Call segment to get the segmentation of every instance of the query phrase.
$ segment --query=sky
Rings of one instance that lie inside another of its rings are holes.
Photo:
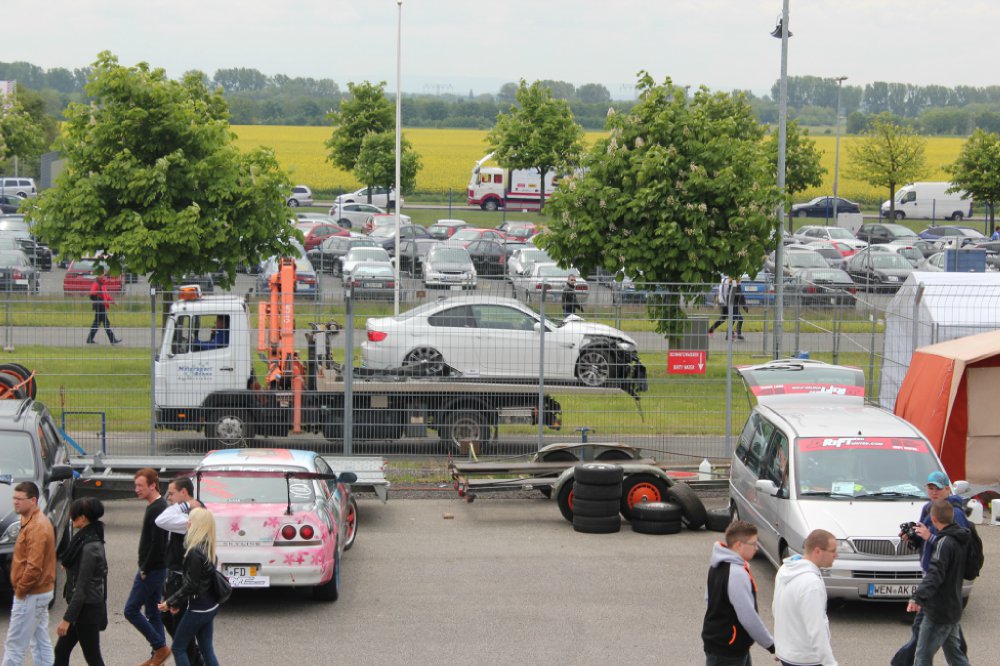
[[[646,70],[659,82],[668,76],[677,84],[721,90],[745,89],[765,95],[780,75],[780,40],[769,35],[781,14],[782,0],[402,0],[401,13],[395,0],[45,0],[31,29],[6,30],[0,44],[0,62],[26,61],[45,68],[88,66],[103,49],[113,52],[125,66],[145,61],[175,77],[193,68],[211,75],[219,68],[248,67],[269,74],[333,79],[345,90],[347,81],[387,81],[387,90],[396,91],[397,19],[401,14],[401,90],[406,93],[496,93],[504,82],[543,79],[605,84],[615,99],[633,98],[637,72]],[[996,30],[1000,25],[1000,2],[975,0],[790,0],[788,75],[847,76],[846,85],[863,85],[874,81],[979,86],[997,84]]]

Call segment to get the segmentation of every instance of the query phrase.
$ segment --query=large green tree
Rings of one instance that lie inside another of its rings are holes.
[[[539,172],[541,183],[540,209],[545,205],[545,178],[549,171],[575,162],[582,151],[582,128],[575,122],[571,109],[565,100],[554,99],[551,90],[538,81],[528,86],[522,78],[516,94],[517,103],[510,107],[509,111],[498,115],[496,124],[486,139],[497,163],[507,169],[534,169]]]
[[[954,163],[946,168],[951,176],[951,181],[954,187],[952,191],[965,191],[970,193],[974,201],[989,203],[990,227],[990,235],[996,229],[994,211],[996,203],[1000,202],[1000,134],[977,129],[964,144],[958,157]]]
[[[341,100],[339,108],[326,116],[332,123],[334,128],[331,138],[325,142],[328,152],[327,161],[347,171],[353,172],[362,148],[363,141],[370,134],[379,134],[395,130],[395,109],[385,95],[385,81],[375,84],[366,81],[359,84],[348,83],[349,96]],[[366,182],[368,186],[374,185]]]
[[[539,241],[561,265],[573,264],[587,275],[599,266],[613,274],[621,268],[629,276],[651,282],[692,283],[717,282],[721,273],[730,275],[755,274],[761,267],[776,226],[775,211],[780,198],[764,141],[764,132],[743,95],[710,94],[704,87],[688,101],[683,87],[674,86],[669,78],[659,86],[644,72],[638,81],[639,101],[628,114],[610,114],[607,124],[611,136],[596,143],[584,160],[584,168],[562,179],[549,204],[550,228]],[[660,296],[650,299],[650,311],[661,332],[676,332],[682,315],[677,297]]]
[[[848,176],[866,182],[875,187],[889,188],[890,218],[895,218],[895,193],[899,185],[917,180],[925,174],[927,169],[925,152],[926,140],[916,134],[912,128],[898,123],[890,114],[882,113],[872,119],[861,140],[847,149],[849,160],[844,171]]]
[[[375,186],[381,186],[391,189],[395,183],[395,135],[393,131],[367,135],[362,143],[362,147],[355,165],[354,174],[358,180]],[[421,166],[420,156],[413,149],[411,144],[405,137],[401,137],[400,184],[399,193],[406,193],[413,190],[417,174]]]
[[[15,156],[19,158],[37,161],[38,156],[51,144],[51,138],[48,134],[45,125],[43,108],[38,115],[33,114],[23,98],[36,99],[40,102],[41,98],[36,93],[33,97],[20,92],[0,103],[0,166],[9,159]]]
[[[291,183],[270,150],[259,148],[243,154],[234,145],[221,92],[209,92],[200,76],[189,75],[180,81],[169,80],[163,69],[153,69],[146,63],[124,68],[110,52],[100,53],[85,89],[91,103],[69,105],[59,147],[67,165],[54,187],[39,194],[37,208],[28,211],[39,235],[71,259],[102,253],[107,270],[113,274],[126,270],[149,276],[150,283],[167,291],[182,274],[224,270],[231,284],[239,261],[257,262],[265,257],[289,252],[294,231],[284,204]]]

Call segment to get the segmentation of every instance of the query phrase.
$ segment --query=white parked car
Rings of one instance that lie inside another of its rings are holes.
[[[344,257],[341,263],[342,268],[341,272],[343,284],[347,285],[351,277],[351,272],[357,264],[368,262],[375,262],[390,263],[390,257],[387,251],[380,247],[356,247],[350,249]]]
[[[386,209],[395,209],[396,194],[394,190],[388,190],[383,187],[375,187],[371,189],[371,197],[369,200],[369,188],[362,188],[354,192],[347,193],[340,195],[334,200],[336,204],[361,203],[368,203]],[[405,199],[400,200],[405,204]]]
[[[531,265],[537,262],[546,263],[551,263],[552,259],[545,250],[531,246],[518,249],[513,252],[508,263],[507,269],[509,277],[517,277],[523,275],[529,271]]]
[[[423,261],[422,267],[424,287],[441,287],[463,289],[475,289],[477,282],[477,273],[469,253],[465,248],[442,245],[436,245],[431,247]]]
[[[330,209],[328,215],[336,220],[337,224],[342,227],[350,229],[356,228],[360,229],[371,215],[382,215],[386,213],[384,209],[377,206],[365,203],[335,203]]]
[[[474,296],[458,296],[425,304],[394,317],[368,318],[366,339],[362,344],[362,362],[365,367],[379,369],[422,364],[429,375],[449,374],[451,368],[469,377],[521,378],[535,382],[539,376],[541,320],[537,313],[514,299]],[[545,319],[545,380],[578,382],[590,386],[618,387],[631,392],[646,390],[646,370],[640,362],[635,341],[623,332],[609,326],[586,322],[575,315],[562,320]]]
[[[544,290],[547,302],[561,302],[568,277],[572,275],[576,277],[575,288],[576,300],[581,306],[587,302],[589,293],[589,285],[586,280],[581,277],[579,271],[574,268],[562,268],[554,263],[534,263],[531,267],[529,273],[514,280],[514,289],[517,297],[527,302],[540,302]]]
[[[286,202],[289,207],[309,206],[313,205],[313,199],[311,189],[304,185],[297,185],[292,188],[292,194],[287,198]]]

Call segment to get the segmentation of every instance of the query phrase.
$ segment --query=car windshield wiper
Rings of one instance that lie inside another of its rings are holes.
[[[855,499],[855,495],[844,493],[840,493],[829,491],[804,491],[799,493],[800,496],[808,496],[831,497],[831,498],[838,497],[843,497]]]
[[[891,497],[924,499],[923,495],[916,493],[912,493],[893,491],[881,491],[875,492],[867,493],[858,497],[863,498],[884,498]]]

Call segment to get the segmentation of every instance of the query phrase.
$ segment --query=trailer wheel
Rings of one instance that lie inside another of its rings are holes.
[[[584,385],[594,387],[604,386],[611,377],[612,358],[610,350],[602,346],[589,346],[582,350],[576,364],[576,375]]]
[[[554,450],[541,457],[540,462],[577,462],[579,459],[571,451],[563,450]],[[549,487],[539,487],[538,489],[545,498],[550,498],[552,489]],[[549,478],[559,476],[554,472],[553,474],[542,475],[540,478]]]
[[[603,452],[596,457],[596,461],[612,461],[631,460],[634,458],[625,451],[612,449]]]
[[[328,582],[317,585],[313,587],[313,595],[317,600],[334,602],[339,598],[340,584],[340,553],[339,548],[335,546],[334,553],[334,568],[332,576]]]
[[[344,549],[346,551],[352,547],[357,535],[358,524],[357,517],[358,508],[356,499],[352,496],[350,499],[345,515],[345,523],[343,527],[346,534]]]
[[[213,420],[212,431],[212,437],[220,444],[233,447],[238,447],[244,445],[249,437],[249,426],[245,414],[240,410],[234,409],[218,410]]]
[[[403,366],[418,365],[422,365],[424,372],[427,376],[441,376],[444,372],[444,356],[437,350],[430,347],[420,347],[413,350],[407,354],[403,361]]]
[[[445,430],[447,443],[456,450],[467,452],[470,446],[475,446],[476,452],[481,454],[485,445],[490,439],[488,425],[483,414],[475,411],[460,411],[450,415]]]
[[[667,498],[672,502],[681,506],[683,512],[682,520],[689,529],[696,530],[704,526],[707,520],[707,513],[703,504],[694,491],[685,483],[679,482],[671,486],[667,492]]]
[[[574,483],[573,479],[569,479],[560,490],[557,501],[561,514],[567,521],[572,522],[573,518],[574,488]]]
[[[0,372],[10,375],[17,378],[19,383],[23,382],[30,377],[32,378],[22,388],[26,396],[35,400],[37,393],[37,385],[34,377],[31,377],[31,371],[23,365],[16,363],[5,363],[0,365]]]
[[[21,399],[25,398],[23,388],[15,388],[21,381],[14,376],[6,373],[0,372],[0,400],[5,399]]]
[[[620,507],[622,516],[626,519],[632,521],[632,508],[635,504],[666,501],[668,488],[667,484],[663,479],[647,474],[634,474],[624,478]]]

